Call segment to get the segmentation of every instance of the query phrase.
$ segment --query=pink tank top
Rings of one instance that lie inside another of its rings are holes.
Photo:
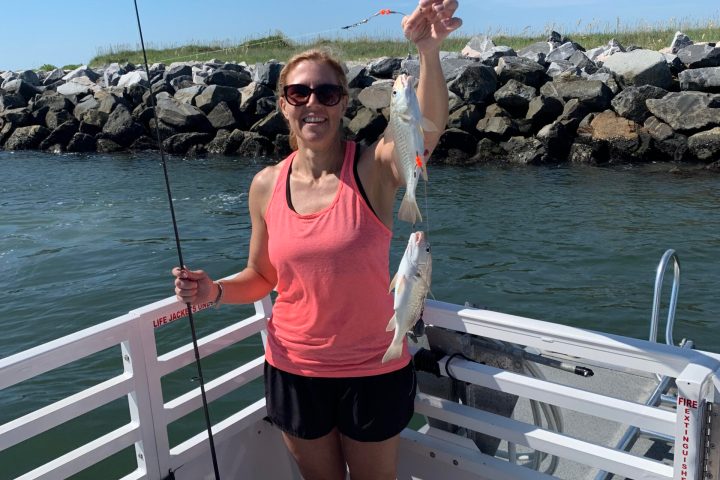
[[[363,198],[356,183],[353,169],[355,149],[355,142],[347,142],[338,190],[332,203],[323,210],[307,215],[299,214],[289,207],[287,199],[288,176],[295,154],[291,154],[284,162],[265,215],[268,234],[269,257],[278,275],[277,294],[268,328],[266,359],[274,367],[299,375],[323,377],[349,377],[383,374],[406,366],[410,357],[406,345],[401,358],[382,364],[381,360],[393,337],[393,332],[385,332],[386,327],[393,314],[393,296],[389,291],[389,250],[392,233],[376,216]]]

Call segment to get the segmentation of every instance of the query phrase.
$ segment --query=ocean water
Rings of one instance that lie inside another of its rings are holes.
[[[698,348],[720,352],[720,296],[720,174],[688,169],[678,172],[663,164],[607,168],[585,167],[453,167],[430,165],[428,189],[418,186],[419,204],[429,221],[418,227],[428,231],[433,250],[433,295],[439,300],[460,303],[468,301],[490,309],[554,322],[640,338],[648,338],[655,270],[665,249],[675,249],[681,261],[681,282],[674,337],[694,339]],[[171,268],[178,263],[159,156],[155,152],[130,155],[53,155],[34,152],[0,152],[0,274],[3,296],[0,359],[101,322],[172,294]],[[185,261],[190,268],[203,268],[216,278],[244,268],[250,231],[246,199],[251,179],[267,162],[253,159],[218,157],[191,159],[170,156],[168,165]],[[0,424],[116,374],[121,368],[115,351],[102,352],[81,365],[73,364],[0,393]],[[69,435],[78,441],[109,430],[124,407],[121,401],[65,428],[54,429],[42,440],[27,442],[0,454],[0,479],[14,477],[41,463],[37,450],[55,450]],[[198,314],[198,328],[201,336],[251,312],[251,307],[235,306]],[[209,375],[229,364],[259,355],[259,340],[253,339],[207,361]],[[189,341],[184,321],[161,329],[161,352]],[[396,269],[412,226],[397,223],[391,251],[391,270]],[[168,393],[192,389],[190,369],[165,379]],[[667,272],[663,305],[667,305],[672,275]],[[181,425],[171,428],[171,436],[184,437],[186,428]],[[128,458],[111,461],[111,469],[128,462]],[[228,409],[242,397],[224,400]],[[98,478],[95,473],[76,478]]]

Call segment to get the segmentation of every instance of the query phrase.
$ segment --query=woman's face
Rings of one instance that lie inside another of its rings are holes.
[[[280,98],[280,107],[283,114],[288,121],[290,129],[295,133],[299,146],[314,148],[327,148],[337,141],[341,133],[341,123],[347,103],[347,96],[343,95],[339,103],[333,106],[324,105],[313,92],[309,97],[306,104],[297,106],[291,105],[284,96]],[[301,62],[294,67],[287,76],[286,85],[300,84],[313,88],[326,84],[341,85],[335,72],[328,64],[305,60]]]

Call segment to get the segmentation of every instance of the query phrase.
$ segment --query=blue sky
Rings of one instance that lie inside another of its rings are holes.
[[[192,1],[188,0],[138,0],[146,44],[162,47],[180,45],[190,42],[241,41],[280,31],[292,38],[304,39],[319,33],[331,37],[343,35],[400,36],[399,16],[377,17],[367,24],[349,31],[340,30],[341,26],[357,22],[384,7],[409,13],[417,1],[395,0],[264,0],[252,2],[225,0]],[[136,22],[132,0],[36,0],[23,2],[13,1],[4,2],[1,8],[3,40],[0,44],[0,70],[34,68],[46,63],[59,66],[87,62],[103,48],[122,46],[134,47],[139,44]],[[613,29],[619,20],[621,26],[673,25],[677,22],[703,23],[720,21],[720,7],[717,0],[690,0],[681,2],[661,0],[460,0],[459,14],[464,20],[463,34],[519,33],[525,30],[536,33],[547,31],[550,26],[564,34],[593,28],[603,30]]]

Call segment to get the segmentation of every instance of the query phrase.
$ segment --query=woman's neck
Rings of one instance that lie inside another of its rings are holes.
[[[345,146],[343,141],[339,139],[327,148],[321,149],[314,149],[300,145],[293,162],[293,173],[314,178],[319,178],[325,175],[339,173],[343,163]]]

